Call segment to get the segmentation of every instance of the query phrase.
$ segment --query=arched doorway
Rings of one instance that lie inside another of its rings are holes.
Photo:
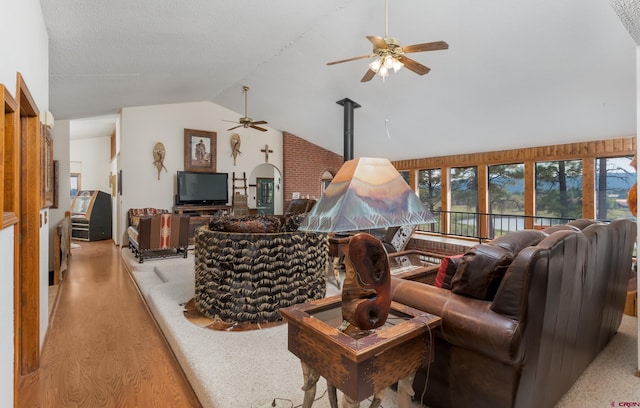
[[[249,208],[255,208],[258,214],[268,215],[269,214],[283,214],[283,205],[282,176],[280,170],[270,163],[263,163],[253,169],[249,176],[248,182],[250,187],[249,200]]]

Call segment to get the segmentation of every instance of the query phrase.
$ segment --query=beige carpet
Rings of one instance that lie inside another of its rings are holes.
[[[224,332],[201,328],[188,321],[183,314],[183,305],[193,297],[194,283],[192,253],[187,259],[177,258],[138,263],[125,247],[122,252],[123,258],[175,353],[200,400],[205,408],[267,408],[275,399],[277,407],[296,407],[301,405],[303,393],[300,389],[302,382],[301,368],[298,359],[287,350],[287,326],[283,325],[266,329],[242,332]],[[640,378],[634,376],[637,353],[637,319],[625,315],[618,334],[559,403],[557,408],[588,407],[608,407],[626,402],[640,402]],[[318,384],[317,400],[313,408],[329,408],[329,403],[325,392],[327,384],[321,379]],[[387,391],[382,406],[388,408],[397,407],[396,392]],[[336,287],[329,283],[327,295],[340,293]]]
[[[618,332],[607,346],[588,367],[583,374],[556,406],[558,408],[611,407],[640,407],[640,377],[634,376],[637,366],[638,318],[624,315]],[[627,406],[625,403],[636,404]]]

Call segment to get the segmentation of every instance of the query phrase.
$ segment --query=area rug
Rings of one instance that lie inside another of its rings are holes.
[[[284,320],[279,321],[260,323],[242,323],[238,322],[232,323],[226,322],[220,319],[211,319],[200,312],[196,307],[194,298],[191,298],[184,306],[183,312],[186,319],[199,327],[215,330],[234,331],[259,330],[280,325],[285,324]]]

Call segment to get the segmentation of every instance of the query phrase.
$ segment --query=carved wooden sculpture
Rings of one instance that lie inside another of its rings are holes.
[[[230,143],[232,152],[232,156],[234,161],[234,166],[236,165],[236,161],[237,157],[241,153],[240,149],[241,141],[239,134],[236,133],[231,136]]]
[[[342,309],[343,319],[347,321],[361,330],[370,330],[381,326],[385,323],[389,313],[391,302],[390,279],[390,269],[387,254],[381,241],[367,233],[359,233],[351,238],[347,248],[345,260],[346,270],[342,293]]]
[[[154,145],[153,152],[153,159],[154,157],[153,165],[156,167],[158,175],[158,181],[160,178],[160,173],[163,167],[167,173],[168,169],[163,164],[166,153],[165,147],[164,147],[163,143],[159,142]]]

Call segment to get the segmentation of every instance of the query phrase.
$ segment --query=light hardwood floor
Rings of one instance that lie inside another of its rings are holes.
[[[18,394],[18,407],[202,407],[170,349],[147,309],[132,280],[122,265],[118,248],[109,240],[81,244],[81,248],[72,250],[69,268],[59,289],[57,305],[50,319],[50,324],[42,351],[40,369],[20,379]]]

